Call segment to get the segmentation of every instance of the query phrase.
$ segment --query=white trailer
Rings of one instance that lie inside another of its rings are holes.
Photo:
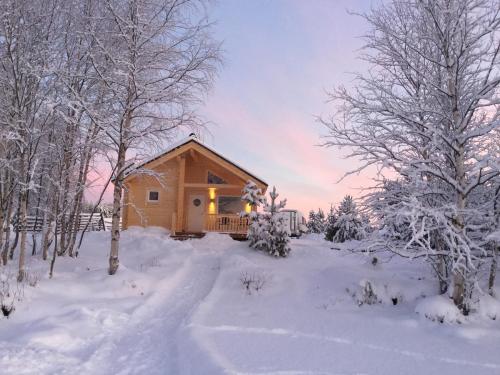
[[[300,211],[293,209],[285,209],[281,211],[285,219],[285,223],[288,225],[290,232],[291,237],[299,237],[307,231],[306,221],[303,215]]]

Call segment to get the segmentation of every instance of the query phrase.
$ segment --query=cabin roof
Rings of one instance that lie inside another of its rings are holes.
[[[133,172],[143,167],[152,162],[165,157],[177,150],[190,144],[196,144],[200,146],[213,154],[217,157],[221,159],[230,164],[267,187],[268,185],[265,181],[251,173],[236,163],[228,159],[210,147],[206,145],[197,139],[195,135],[191,135],[173,144],[167,149],[161,153],[156,155],[137,165],[133,164],[125,171],[125,179],[134,173]]]

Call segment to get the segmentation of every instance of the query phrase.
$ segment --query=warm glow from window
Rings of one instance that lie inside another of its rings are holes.
[[[211,214],[215,214],[217,213],[216,202],[215,204],[216,193],[216,189],[214,188],[209,188],[209,199],[210,201],[208,207],[208,213]]]
[[[246,203],[245,206],[245,211],[246,213],[250,213],[252,209],[251,210],[251,205],[248,203]]]
[[[209,196],[210,200],[215,200],[216,195],[215,191],[217,190],[214,188],[210,188],[208,189],[209,191]]]

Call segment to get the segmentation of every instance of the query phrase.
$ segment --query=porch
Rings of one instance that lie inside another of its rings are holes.
[[[172,220],[172,233],[175,235],[196,235],[201,233],[214,232],[235,235],[238,237],[246,237],[249,224],[249,219],[245,217],[241,217],[239,214],[205,214],[203,220],[203,226],[198,230],[194,231],[188,229],[189,227],[185,221],[182,225],[178,221],[178,217],[177,213],[173,213]]]

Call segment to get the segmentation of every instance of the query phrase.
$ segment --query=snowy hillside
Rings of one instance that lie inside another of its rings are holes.
[[[431,303],[423,297],[437,295],[435,283],[424,263],[379,258],[374,266],[371,257],[330,249],[330,244],[313,235],[292,241],[292,253],[286,259],[275,259],[221,235],[208,235],[204,239],[181,242],[171,240],[166,232],[153,228],[146,230],[132,229],[123,233],[121,266],[116,276],[107,276],[106,257],[110,233],[88,233],[77,261],[67,257],[57,259],[54,280],[46,279],[47,264],[30,257],[29,272],[32,280],[41,277],[35,288],[26,284],[23,300],[9,318],[0,320],[0,369],[2,374],[383,374],[500,374],[499,344],[500,340],[500,322],[477,313],[460,323],[433,322],[414,312],[439,307],[435,300]],[[363,296],[362,286],[369,282],[375,295]],[[361,303],[371,299],[374,304]]]

